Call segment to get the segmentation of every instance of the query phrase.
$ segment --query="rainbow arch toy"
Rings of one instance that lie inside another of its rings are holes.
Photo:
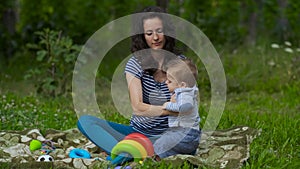
[[[152,143],[149,138],[144,135],[140,133],[132,133],[128,135],[122,140],[115,145],[111,151],[111,154],[110,159],[112,164],[119,164],[132,159],[132,157],[135,162],[139,162],[143,160],[147,157],[150,157],[154,155],[154,149]]]

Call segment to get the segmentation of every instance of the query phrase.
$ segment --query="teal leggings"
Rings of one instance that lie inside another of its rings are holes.
[[[84,135],[92,142],[106,152],[106,153],[110,154],[111,151],[113,147],[127,135],[136,132],[133,128],[132,126],[125,125],[107,121],[93,116],[87,115],[85,115],[80,117],[77,123],[77,126],[80,132]]]

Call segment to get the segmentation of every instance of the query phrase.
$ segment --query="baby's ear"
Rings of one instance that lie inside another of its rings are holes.
[[[180,86],[184,88],[188,86],[187,85],[185,82],[181,82],[180,85]]]

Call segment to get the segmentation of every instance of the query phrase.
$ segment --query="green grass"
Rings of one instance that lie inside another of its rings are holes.
[[[281,93],[271,95],[265,92],[249,92],[237,95],[233,94],[228,96],[228,100],[224,114],[219,125],[220,128],[225,128],[237,125],[247,125],[254,128],[262,129],[262,133],[251,145],[251,154],[250,159],[245,168],[285,168],[289,165],[288,169],[295,165],[300,165],[299,160],[300,151],[299,142],[300,135],[299,132],[300,119],[299,108],[299,98],[294,100],[285,99],[294,97],[294,93],[289,93],[292,92],[288,90]]]
[[[250,149],[250,158],[242,168],[300,168],[300,135],[299,131],[300,121],[300,83],[299,70],[300,64],[297,60],[299,57],[299,53],[287,53],[280,49],[270,49],[266,44],[255,48],[246,48],[240,49],[233,53],[225,52],[220,52],[221,57],[227,78],[228,91],[226,105],[225,109],[217,129],[224,129],[239,125],[245,125],[262,130],[261,135],[252,142]],[[34,93],[34,86],[18,77],[14,77],[11,72],[18,70],[18,66],[14,66],[11,63],[10,66],[2,67],[0,75],[0,113],[1,117],[0,130],[22,130],[26,128],[39,128],[43,130],[50,128],[62,130],[76,127],[77,118],[72,103],[72,97],[65,98],[61,97],[53,99],[39,96]],[[98,93],[98,101],[102,111],[107,119],[120,123],[128,124],[128,120],[118,113],[111,100],[109,90],[104,90],[105,92]],[[199,85],[201,89],[201,94],[200,111],[202,120],[201,127],[205,122],[205,118],[209,109],[210,99],[210,88],[205,69],[200,69],[200,76]],[[146,162],[139,168],[172,168],[172,166],[162,163],[156,163]],[[99,78],[98,88],[105,87],[109,87],[109,79],[105,78]],[[192,168],[185,164],[180,168]],[[105,70],[109,73],[110,66]],[[20,72],[26,70],[23,66]],[[200,68],[201,63],[197,62]]]
[[[52,100],[50,102],[45,99],[31,96],[27,96],[23,97],[17,96],[11,93],[6,94],[2,94],[0,100],[0,106],[1,122],[0,126],[1,130],[22,130],[28,128],[38,128],[44,130],[48,128],[52,128],[56,129],[65,130],[71,127],[76,127],[74,120],[77,118],[71,106],[66,104],[70,101],[63,98],[50,99]]]

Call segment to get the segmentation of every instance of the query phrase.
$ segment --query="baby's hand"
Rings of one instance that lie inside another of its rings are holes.
[[[171,97],[170,101],[174,103],[176,102],[176,94],[173,94]]]

